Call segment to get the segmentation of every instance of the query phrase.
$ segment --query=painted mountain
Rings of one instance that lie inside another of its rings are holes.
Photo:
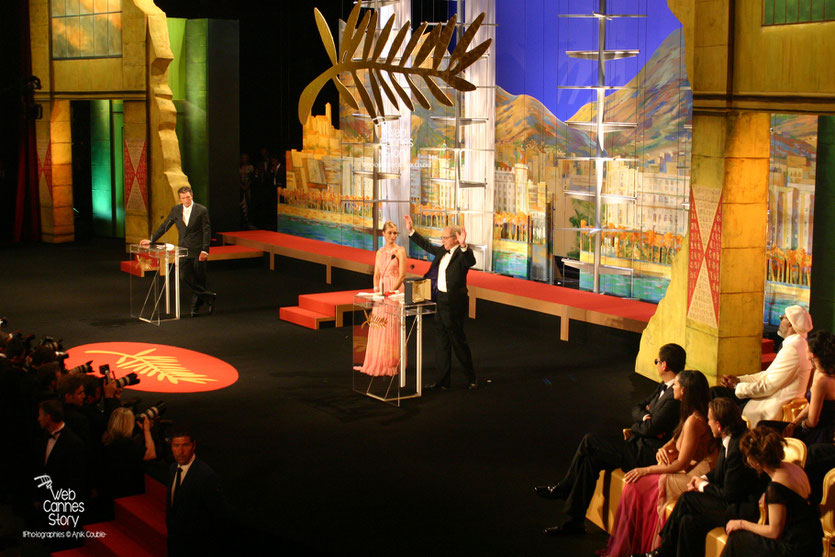
[[[637,122],[637,127],[626,131],[607,134],[607,152],[612,155],[635,156],[637,150],[648,161],[666,152],[677,153],[679,134],[689,138],[689,131],[683,126],[691,122],[692,98],[682,59],[683,45],[682,29],[670,34],[649,59],[644,67],[624,88],[607,95],[604,121],[623,122]],[[581,108],[570,120],[588,121],[594,119],[594,105],[590,103]]]
[[[566,156],[580,156],[587,155],[595,149],[596,142],[591,139],[588,134],[570,127],[555,116],[536,98],[526,95],[512,95],[500,87],[496,87],[496,144],[510,144],[520,147],[530,146],[541,149],[543,146],[554,145]]]

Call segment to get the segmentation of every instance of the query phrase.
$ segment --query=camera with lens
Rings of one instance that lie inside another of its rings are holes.
[[[159,401],[154,405],[137,414],[136,415],[136,421],[140,423],[147,419],[155,419],[165,413],[167,409],[167,404],[163,401]]]
[[[45,336],[40,342],[39,346],[44,346],[57,353],[58,354],[63,352],[62,338],[57,340],[49,336]]]
[[[116,379],[110,369],[109,364],[104,364],[99,367],[99,371],[103,377],[106,385],[115,381],[115,387],[119,389],[141,383],[136,373],[130,373],[120,378]]]
[[[92,360],[75,367],[67,370],[67,373],[81,373],[88,374],[94,372],[92,365]]]

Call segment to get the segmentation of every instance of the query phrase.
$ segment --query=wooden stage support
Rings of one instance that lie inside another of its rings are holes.
[[[641,333],[656,310],[655,304],[587,292],[479,271],[470,271],[468,275],[468,288],[470,296],[469,311],[470,318],[475,318],[477,299],[484,300],[556,316],[560,318],[560,339],[566,342],[569,338],[569,324],[571,320],[580,321],[617,329]],[[332,281],[332,269],[337,268],[369,275],[373,273],[374,252],[275,232],[257,230],[219,233],[223,242],[261,250],[270,254],[270,269],[275,270],[275,255],[321,264],[325,266],[325,280],[330,285]],[[429,262],[410,258],[407,262],[407,274],[411,276],[422,276],[429,269]]]

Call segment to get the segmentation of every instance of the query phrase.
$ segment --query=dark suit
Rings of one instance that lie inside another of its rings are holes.
[[[178,204],[173,207],[165,220],[151,236],[150,241],[154,242],[169,230],[172,225],[176,225],[179,235],[178,245],[187,249],[188,253],[180,262],[180,278],[192,291],[191,310],[195,311],[205,302],[209,302],[213,300],[214,295],[206,290],[206,282],[207,268],[206,261],[199,261],[200,252],[209,252],[211,233],[209,215],[206,207],[197,203],[193,203],[188,225],[184,222],[184,208],[182,204]]]
[[[451,382],[451,367],[453,350],[471,384],[476,381],[471,352],[463,329],[468,309],[467,274],[469,269],[475,264],[475,257],[471,249],[462,250],[457,246],[453,248],[451,258],[445,272],[446,292],[438,291],[437,283],[440,263],[448,251],[442,246],[435,246],[416,231],[410,236],[411,241],[435,257],[425,277],[432,280],[433,299],[437,301],[437,311],[434,319],[437,332],[436,365],[441,374],[441,378],[436,384],[440,386],[449,387]]]
[[[177,463],[172,464],[169,471],[166,500],[166,522],[168,533],[168,550],[171,557],[187,555],[219,555],[225,551],[223,534],[226,516],[224,499],[221,492],[220,483],[216,473],[203,461],[196,456],[180,486],[174,492],[174,501],[172,505],[172,486],[176,477]]]
[[[44,431],[37,446],[35,469],[37,475],[48,474],[52,480],[53,489],[73,489],[80,498],[86,494],[86,462],[87,452],[83,441],[70,429],[65,425],[58,437],[50,453],[49,458],[44,461],[49,437]],[[39,493],[37,497],[43,497],[43,493]]]
[[[601,470],[612,470],[619,468],[628,471],[639,466],[648,466],[656,463],[655,455],[658,449],[671,438],[672,433],[679,422],[679,402],[673,398],[673,388],[667,388],[662,393],[663,383],[651,395],[632,409],[632,418],[634,422],[631,427],[632,435],[628,440],[588,434],[582,440],[575,454],[569,469],[560,484],[562,489],[570,490],[566,498],[566,513],[575,521],[583,521],[594,492],[595,485]],[[652,417],[644,421],[643,417],[648,414]]]
[[[767,478],[761,479],[754,470],[746,465],[744,457],[739,448],[740,434],[730,439],[727,451],[720,451],[716,468],[707,474],[708,483],[702,493],[696,491],[686,492],[679,498],[673,511],[661,532],[662,540],[661,550],[664,555],[671,555],[699,557],[704,556],[706,536],[711,529],[725,525],[729,520],[740,518],[756,522],[758,514],[758,501],[767,484]]]

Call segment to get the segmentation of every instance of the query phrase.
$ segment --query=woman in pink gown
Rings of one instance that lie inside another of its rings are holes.
[[[671,440],[656,453],[657,465],[632,469],[625,476],[625,483],[607,547],[598,554],[619,557],[649,552],[659,544],[658,533],[665,520],[663,512],[667,502],[682,492],[682,488],[676,493],[669,493],[678,484],[686,485],[690,475],[701,475],[709,470],[709,463],[716,452],[716,444],[706,418],[710,394],[707,380],[701,372],[693,370],[685,370],[677,374],[673,387],[675,399],[680,401],[680,422]],[[679,478],[683,482],[670,482]]]
[[[399,305],[396,301],[386,298],[381,303],[376,303],[368,320],[369,331],[363,365],[354,368],[363,373],[374,376],[392,376],[397,374],[400,361],[400,330]],[[401,292],[406,268],[406,256],[405,249],[396,243],[398,233],[397,226],[388,220],[383,226],[384,246],[376,252],[374,274],[374,292],[380,294]]]

